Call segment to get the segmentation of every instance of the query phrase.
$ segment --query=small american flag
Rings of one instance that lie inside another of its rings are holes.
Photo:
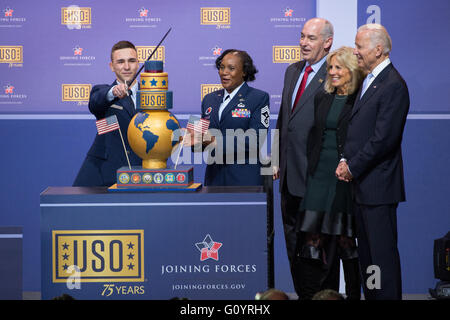
[[[203,135],[208,130],[210,122],[209,120],[191,115],[189,118],[189,120],[186,128],[193,131],[202,133]]]
[[[112,115],[112,116],[96,121],[96,125],[97,129],[99,135],[113,131],[119,129],[119,126],[118,121],[116,115]]]

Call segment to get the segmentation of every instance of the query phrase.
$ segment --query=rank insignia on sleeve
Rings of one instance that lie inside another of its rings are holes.
[[[261,122],[264,127],[267,128],[269,127],[270,119],[270,113],[269,108],[267,105],[261,109]]]

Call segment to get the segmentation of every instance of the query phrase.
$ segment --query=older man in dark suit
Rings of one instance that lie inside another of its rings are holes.
[[[296,227],[300,204],[305,192],[306,184],[307,158],[306,153],[307,137],[313,124],[314,112],[314,95],[322,89],[326,75],[326,57],[332,46],[334,32],[333,27],[329,21],[319,18],[314,18],[307,21],[302,29],[300,42],[301,53],[304,60],[291,64],[286,70],[281,104],[276,127],[279,131],[279,166],[274,166],[274,179],[280,178],[281,207],[287,251],[296,292],[301,296],[301,284],[299,284],[299,271],[294,267],[297,236]]]
[[[378,24],[370,24],[359,27],[356,37],[354,54],[358,57],[358,63],[368,74],[356,99],[349,124],[344,156],[335,172],[339,179],[353,182],[358,247],[363,279],[363,288],[366,299],[402,299],[400,259],[397,244],[397,234],[396,211],[399,202],[405,201],[405,196],[401,145],[403,132],[410,104],[409,95],[406,83],[390,61],[391,39],[385,28]]]

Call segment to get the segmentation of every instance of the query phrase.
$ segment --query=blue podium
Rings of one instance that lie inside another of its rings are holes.
[[[23,259],[23,240],[23,234],[22,227],[12,227],[0,226],[0,300],[22,300],[22,287],[23,281],[22,277],[23,265],[22,267]]]
[[[271,249],[268,240],[267,194],[262,187],[203,187],[200,191],[187,193],[171,192],[155,192],[111,193],[104,188],[48,187],[41,195],[41,282],[42,299],[51,299],[66,293],[77,299],[157,299],[164,300],[173,298],[204,299],[254,299],[256,292],[266,290],[270,284],[269,280]]]

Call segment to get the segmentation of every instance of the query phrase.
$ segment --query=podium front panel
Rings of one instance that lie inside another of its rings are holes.
[[[108,193],[105,188],[94,188],[50,187],[41,194],[41,290],[43,299],[51,299],[65,293],[77,299],[171,299],[175,297],[193,299],[246,299],[253,300],[256,292],[267,290],[268,265],[266,195],[260,187],[214,188],[203,187],[200,192],[190,193],[167,192],[145,193]]]

